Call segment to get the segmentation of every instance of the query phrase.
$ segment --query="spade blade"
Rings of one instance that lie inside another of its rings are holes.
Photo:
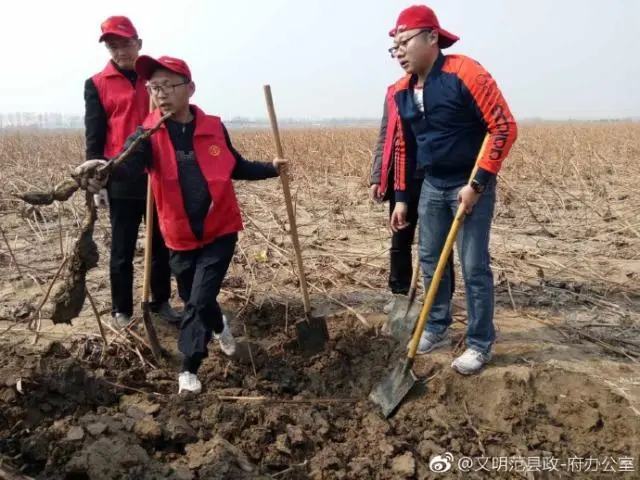
[[[324,317],[310,315],[305,319],[297,323],[296,324],[297,339],[300,349],[307,355],[314,355],[324,350],[325,344],[329,338],[328,329]]]
[[[395,411],[405,397],[410,391],[416,382],[417,378],[405,359],[404,361],[400,361],[394,368],[389,375],[372,390],[369,396],[370,400],[381,407],[383,415],[387,418]]]
[[[401,343],[407,343],[412,334],[423,304],[415,299],[411,305],[409,297],[402,297],[396,299],[392,308],[387,317],[385,329],[393,338]]]

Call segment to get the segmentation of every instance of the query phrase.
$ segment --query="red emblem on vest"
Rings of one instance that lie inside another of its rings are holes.
[[[221,151],[220,147],[216,145],[211,145],[208,150],[209,154],[213,157],[216,157],[220,155]]]

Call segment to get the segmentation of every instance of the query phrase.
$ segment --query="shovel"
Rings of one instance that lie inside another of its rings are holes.
[[[420,268],[419,254],[416,254],[414,259],[412,276],[409,294],[406,296],[398,296],[394,301],[393,307],[389,313],[384,328],[386,333],[396,340],[401,343],[405,343],[409,340],[416,322],[420,314],[422,304],[419,302],[414,302],[416,294]],[[453,275],[453,261],[449,256],[448,265]],[[453,296],[453,289],[450,295]]]
[[[409,392],[418,379],[412,369],[420,338],[425,324],[436,296],[442,276],[446,268],[458,232],[464,220],[464,208],[461,203],[458,208],[426,295],[425,301],[420,314],[419,320],[412,337],[408,355],[395,366],[389,375],[370,392],[369,399],[381,407],[383,415],[387,418],[392,414]],[[486,134],[478,155],[480,159],[489,138]],[[470,177],[470,182],[477,170],[477,160]]]
[[[154,199],[150,176],[148,177],[146,207],[146,227],[144,257],[144,269],[143,286],[141,306],[143,317],[143,322],[153,357],[157,362],[164,356],[168,356],[168,352],[163,350],[158,340],[155,328],[151,318],[151,313],[149,303],[150,291],[151,269],[152,245],[154,217]],[[153,111],[153,103],[150,98],[150,111]]]
[[[417,289],[417,284],[420,270],[419,255],[416,253],[413,264],[413,269],[411,283],[409,292],[407,296],[396,296],[393,306],[387,317],[385,331],[400,343],[405,343],[411,335],[416,320],[420,313],[420,302],[414,303]]]
[[[292,242],[294,247],[297,266],[297,271],[304,305],[305,319],[296,323],[297,340],[300,347],[307,355],[313,355],[323,350],[326,342],[329,338],[327,326],[324,317],[312,313],[302,259],[294,211],[289,188],[288,174],[283,170],[280,174],[286,204]],[[264,92],[278,158],[284,158],[270,85],[264,85]]]

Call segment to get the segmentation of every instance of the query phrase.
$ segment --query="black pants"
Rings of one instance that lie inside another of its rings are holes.
[[[417,178],[412,180],[409,186],[409,196],[407,217],[408,227],[392,234],[390,253],[390,271],[388,281],[389,288],[393,294],[407,295],[410,289],[411,279],[413,271],[412,258],[412,246],[418,222],[418,207],[421,189],[423,180]],[[453,254],[449,258],[448,267],[451,277],[451,288],[450,297],[453,297],[455,289]],[[389,199],[389,216],[391,216],[396,203],[392,193]]]
[[[110,217],[112,233],[110,259],[110,275],[112,302],[112,315],[119,313],[131,316],[133,312],[133,262],[140,224],[146,215],[146,200],[110,198]],[[151,299],[150,308],[155,309],[161,304],[169,300],[171,289],[169,261],[169,252],[165,244],[158,226],[157,214],[154,210],[154,225],[152,243],[151,279],[150,287]]]
[[[187,370],[196,373],[202,361],[208,354],[207,345],[210,341],[213,333],[221,333],[224,326],[221,311],[217,299],[224,278],[230,265],[238,238],[236,233],[218,238],[201,249],[188,251],[170,251],[170,264],[177,281],[179,294],[185,305],[182,321],[180,327],[178,346],[183,358],[182,365],[182,371]]]

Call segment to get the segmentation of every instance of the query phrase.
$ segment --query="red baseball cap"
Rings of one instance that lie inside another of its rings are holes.
[[[135,66],[135,70],[140,77],[146,80],[150,79],[156,69],[163,68],[171,71],[179,75],[185,76],[190,81],[192,80],[191,73],[189,68],[186,62],[180,59],[168,56],[162,56],[157,59],[155,59],[147,55],[141,55],[136,59]]]
[[[396,22],[396,26],[388,34],[393,37],[398,33],[408,30],[425,28],[429,28],[438,32],[439,36],[438,44],[440,48],[448,48],[460,39],[459,37],[441,28],[437,17],[433,10],[425,5],[414,5],[407,8],[400,13]]]
[[[104,21],[101,25],[101,31],[102,33],[99,39],[99,43],[103,41],[105,36],[110,34],[120,36],[120,37],[131,38],[137,37],[137,32],[133,24],[130,19],[124,16],[111,16]]]

